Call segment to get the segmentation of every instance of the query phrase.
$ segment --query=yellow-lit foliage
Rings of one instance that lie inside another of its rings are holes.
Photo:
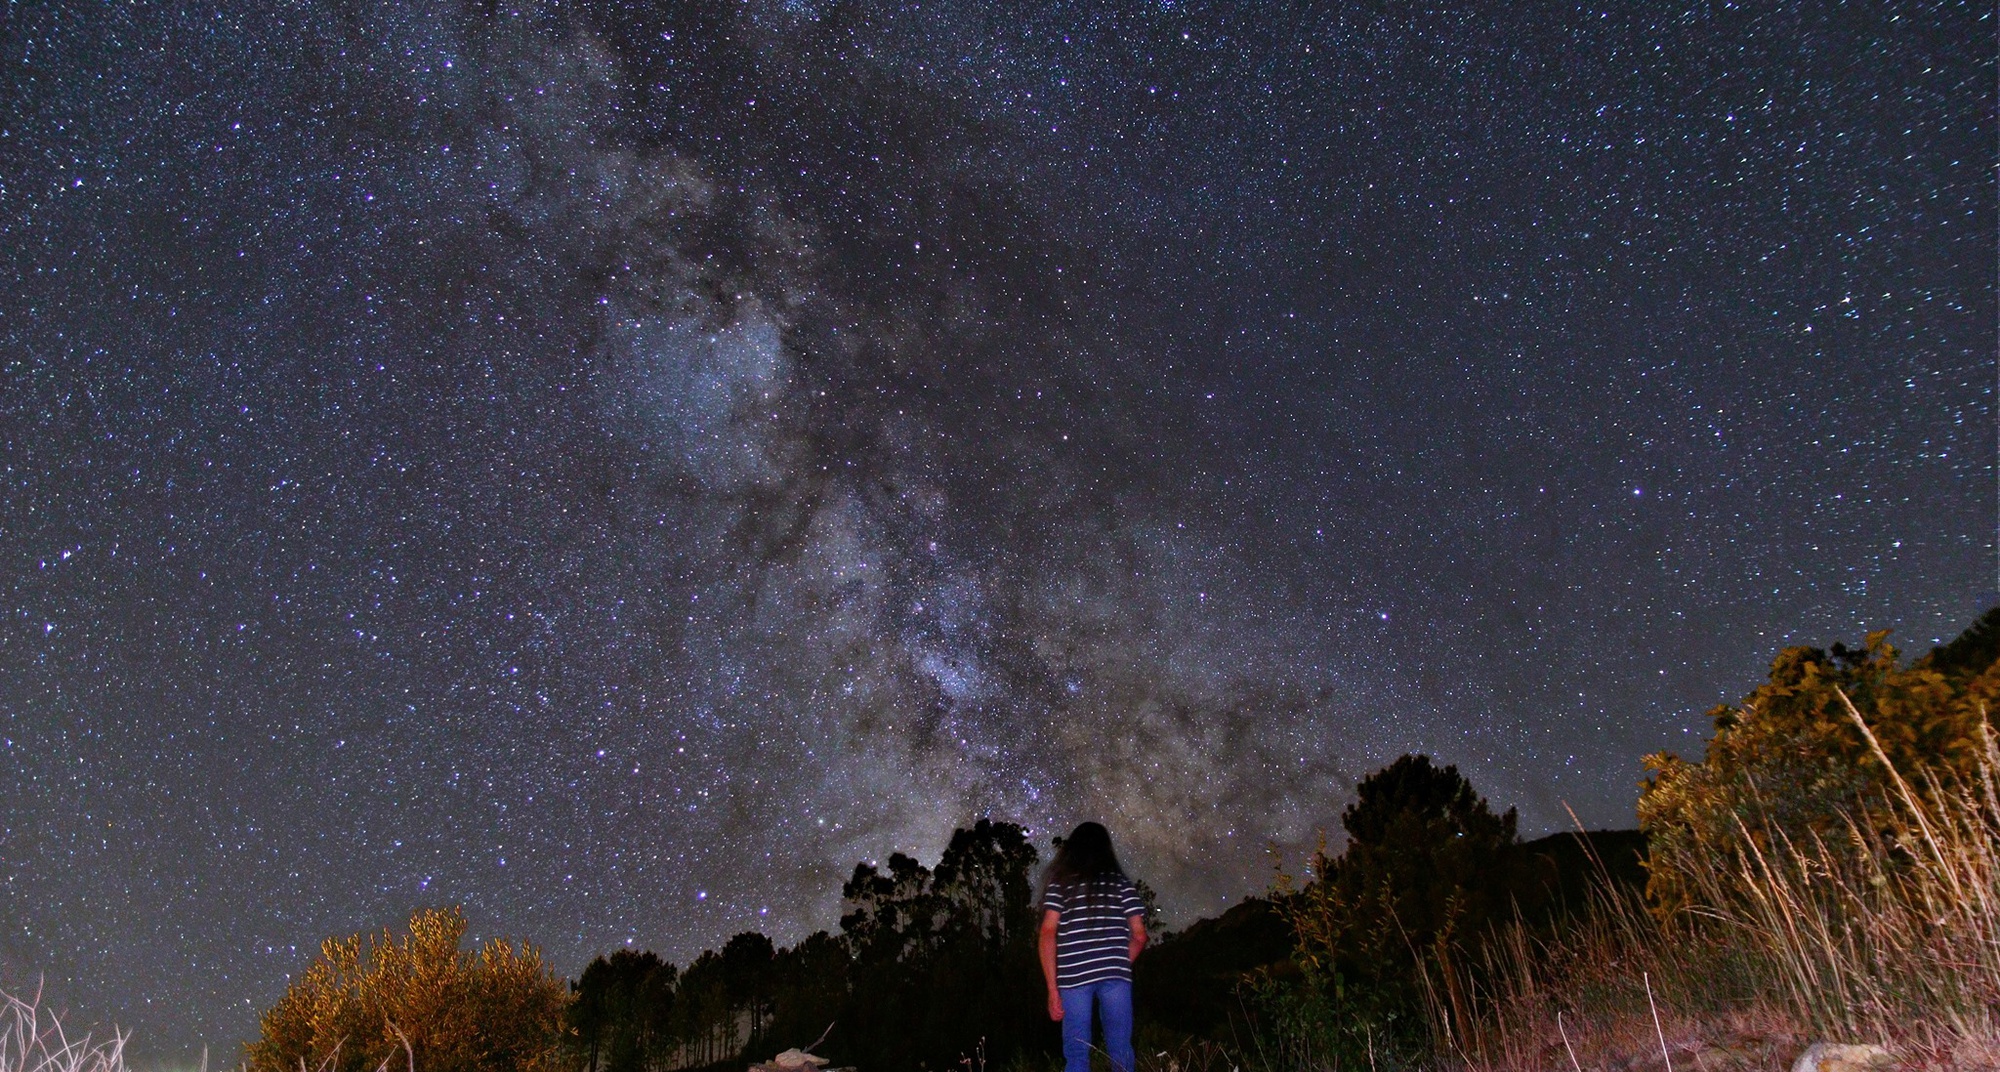
[[[419,910],[410,919],[407,933],[326,939],[317,958],[260,1020],[260,1038],[246,1047],[245,1064],[256,1072],[416,1072],[555,1072],[568,995],[565,985],[546,968],[535,948],[496,939],[469,953],[460,949],[467,922],[458,909]]]
[[[1945,780],[1972,775],[1983,753],[1982,727],[2000,694],[2000,661],[1994,658],[2000,611],[1995,611],[1955,643],[1903,667],[1885,631],[1870,633],[1862,649],[1789,647],[1774,659],[1769,679],[1740,703],[1711,710],[1716,732],[1699,764],[1665,752],[1645,758],[1649,772],[1638,806],[1640,826],[1648,833],[1649,895],[1658,910],[1667,914],[1698,906],[1693,877],[1733,867],[1743,849],[1769,851],[1788,843],[1842,842],[1848,817],[1857,807],[1878,811],[1890,788],[1890,776],[1846,710],[1844,693],[1879,739],[1884,757],[1920,785],[1928,774]]]

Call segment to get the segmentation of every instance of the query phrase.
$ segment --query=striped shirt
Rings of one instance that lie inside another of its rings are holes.
[[[1111,874],[1090,882],[1051,883],[1043,899],[1043,909],[1057,912],[1056,963],[1057,986],[1064,989],[1105,981],[1131,979],[1130,940],[1132,935],[1129,919],[1143,916],[1146,910],[1135,886],[1125,876]]]

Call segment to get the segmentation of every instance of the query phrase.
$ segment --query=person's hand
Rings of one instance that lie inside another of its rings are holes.
[[[1052,1021],[1062,1021],[1064,1017],[1064,1012],[1059,993],[1052,989],[1048,993],[1048,1013]]]

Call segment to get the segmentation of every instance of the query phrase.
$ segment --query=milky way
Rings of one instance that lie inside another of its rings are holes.
[[[13,12],[5,22],[0,133],[0,985],[47,984],[79,1016],[132,1026],[144,1056],[228,1055],[322,936],[393,924],[418,905],[464,903],[476,931],[530,937],[565,971],[628,942],[681,959],[747,928],[787,941],[834,922],[844,872],[897,849],[932,858],[954,826],[988,814],[1049,832],[1101,817],[1180,923],[1258,889],[1333,823],[1356,777],[1409,749],[1455,763],[1528,829],[1629,825],[1643,752],[1699,749],[1705,708],[1746,691],[1775,649],[1891,625],[1914,652],[1966,625],[1994,592],[1993,16],[1973,6],[1515,9],[1504,15],[1293,14],[1211,7],[750,3],[158,10],[62,3]]]

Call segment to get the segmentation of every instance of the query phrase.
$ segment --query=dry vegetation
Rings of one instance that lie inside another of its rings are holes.
[[[1476,985],[1485,987],[1487,1013],[1454,1038],[1449,1016],[1436,1015],[1443,1052],[1479,1069],[1697,1068],[1783,1068],[1814,1038],[1888,1046],[1903,1067],[2000,1067],[2000,798],[1994,786],[2000,760],[1990,736],[1969,776],[1929,767],[1909,780],[1842,694],[1846,712],[1888,779],[1890,789],[1875,802],[1846,811],[1833,835],[1739,828],[1732,853],[1689,865],[1677,879],[1687,896],[1674,911],[1653,911],[1636,895],[1604,894],[1576,925],[1553,938],[1537,938],[1518,926],[1492,946]]]
[[[126,1035],[114,1032],[111,1038],[100,1041],[87,1034],[77,1038],[69,1037],[57,1016],[42,1007],[39,994],[27,999],[0,992],[0,1061],[0,1072],[127,1072],[124,1051]]]
[[[245,1048],[244,1072],[557,1072],[568,997],[567,987],[546,968],[534,948],[497,939],[470,953],[460,949],[467,922],[458,910],[425,910],[413,914],[406,933],[327,939],[318,957],[260,1020],[260,1037]]]
[[[1991,714],[2000,702],[2000,609],[1993,610],[1958,639],[1906,664],[1881,631],[1857,648],[1788,648],[1775,657],[1769,678],[1740,702],[1710,711],[1716,729],[1699,761],[1655,754],[1637,812],[1646,841],[1645,890],[1618,883],[1600,861],[1598,889],[1581,911],[1492,915],[1483,926],[1470,911],[1481,885],[1506,889],[1504,868],[1484,866],[1464,889],[1446,889],[1444,924],[1426,927],[1407,897],[1366,899],[1326,878],[1280,901],[1293,927],[1296,976],[1259,1027],[1268,1038],[1234,1048],[1245,1065],[1271,1070],[1370,1069],[1590,1070],[1788,1068],[1812,1042],[1879,1046],[1872,1058],[1904,1068],[2000,1068],[2000,755]],[[1414,989],[1398,1000],[1393,979],[1370,976],[1400,938]],[[1367,880],[1387,893],[1422,885],[1387,873]],[[1163,1067],[1213,1065],[1192,1051],[1158,1058]],[[1411,856],[1413,838],[1389,841],[1390,858]],[[1356,952],[1354,936],[1386,938]]]

